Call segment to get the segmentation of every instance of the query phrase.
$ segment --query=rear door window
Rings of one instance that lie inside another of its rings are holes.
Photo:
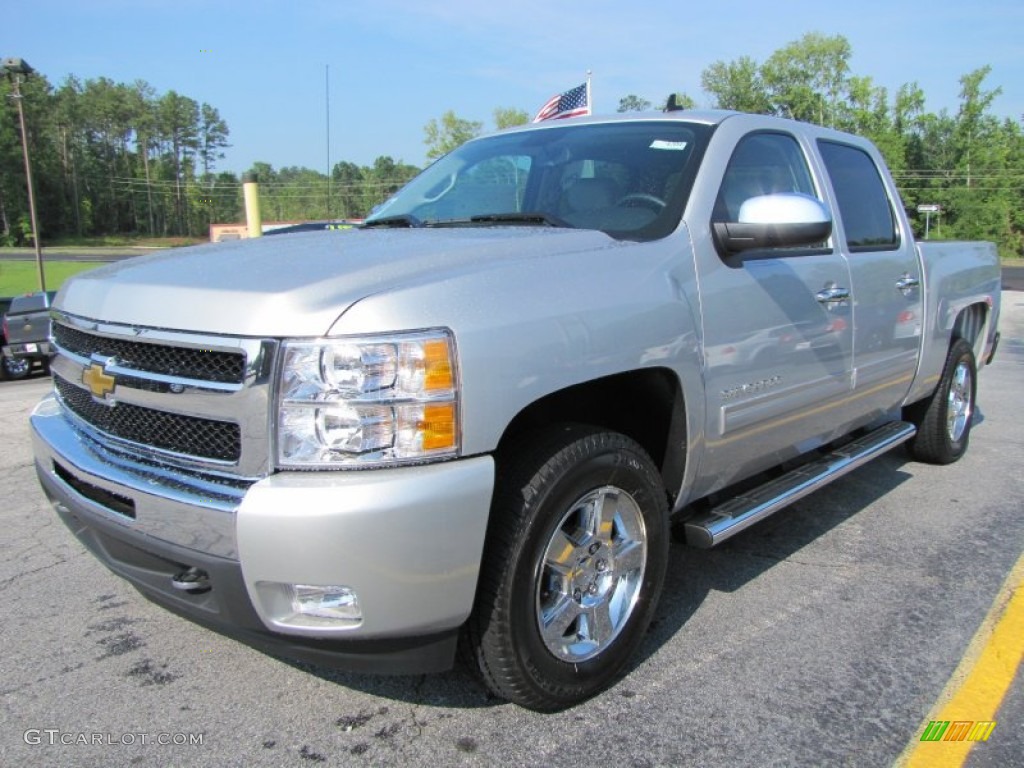
[[[882,250],[899,248],[899,239],[891,204],[879,171],[871,157],[860,148],[831,141],[819,140],[818,145],[835,193],[847,245],[849,251]]]

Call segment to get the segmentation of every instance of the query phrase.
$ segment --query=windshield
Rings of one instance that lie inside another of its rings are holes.
[[[503,134],[468,142],[430,166],[382,205],[366,221],[369,226],[480,226],[500,224],[548,225],[600,230],[619,239],[647,240],[665,236],[677,226],[711,128],[705,125],[655,120],[550,127]]]

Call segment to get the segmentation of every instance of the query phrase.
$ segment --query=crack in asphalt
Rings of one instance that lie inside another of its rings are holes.
[[[15,582],[27,577],[35,575],[65,564],[68,558],[63,558],[55,562],[27,571],[23,571],[8,578],[0,581],[0,592],[3,592]]]

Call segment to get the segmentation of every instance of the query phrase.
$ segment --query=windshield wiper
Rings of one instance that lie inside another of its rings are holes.
[[[473,223],[506,223],[539,224],[556,227],[571,228],[571,224],[556,216],[543,212],[510,212],[508,213],[500,213],[480,215],[470,217],[469,221]]]
[[[360,228],[383,227],[407,227],[411,228],[436,227],[453,227],[486,224],[513,224],[540,225],[565,228],[572,228],[571,224],[556,216],[542,212],[508,212],[477,215],[464,219],[436,220],[422,220],[411,214],[401,214],[373,219],[365,222]]]
[[[420,228],[425,226],[424,222],[418,218],[410,214],[400,214],[398,215],[383,217],[367,221],[360,228],[383,227],[401,227]]]

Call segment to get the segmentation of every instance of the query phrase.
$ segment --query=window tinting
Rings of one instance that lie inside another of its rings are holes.
[[[878,170],[870,156],[859,148],[833,142],[819,141],[819,148],[832,182],[835,193],[848,247],[852,250],[878,250],[898,247],[898,238],[892,211],[885,188]]]

